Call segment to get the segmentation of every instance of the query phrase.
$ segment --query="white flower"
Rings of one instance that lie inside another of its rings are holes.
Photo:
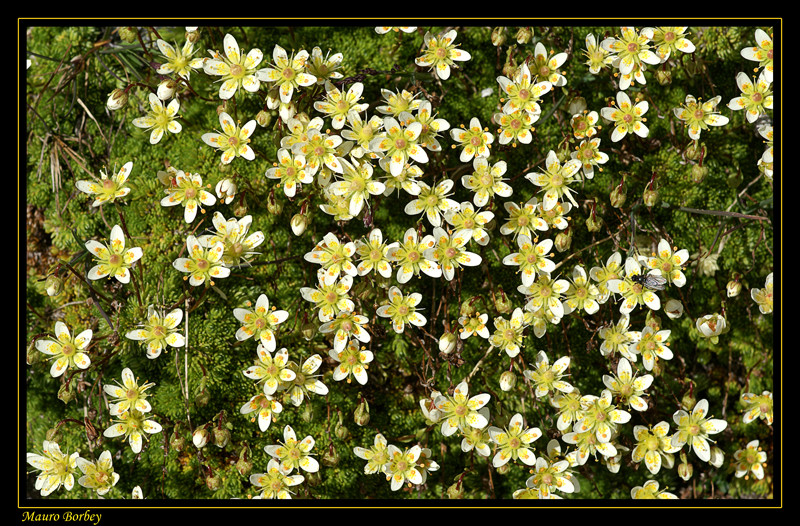
[[[181,124],[175,120],[180,107],[178,99],[174,99],[165,107],[161,99],[155,93],[149,93],[148,98],[150,106],[150,111],[146,116],[137,118],[132,121],[133,125],[139,128],[147,129],[151,130],[149,141],[151,145],[158,143],[167,131],[177,135],[182,129]]]
[[[276,44],[273,50],[273,65],[258,71],[257,75],[260,80],[273,83],[279,88],[279,96],[282,103],[287,104],[291,101],[294,91],[300,87],[311,86],[317,82],[317,78],[306,71],[306,62],[310,55],[305,49],[293,54],[290,60],[285,49]]]
[[[223,164],[229,164],[234,158],[241,157],[247,160],[253,160],[255,157],[255,153],[249,144],[251,136],[257,125],[255,119],[248,121],[244,126],[240,127],[233,120],[230,115],[223,111],[219,116],[219,121],[222,129],[221,133],[215,132],[204,133],[201,138],[206,144],[222,151],[222,155],[221,160]]]
[[[460,429],[464,431],[467,427],[482,429],[488,425],[488,409],[484,409],[492,396],[485,393],[469,397],[469,387],[466,381],[463,381],[456,386],[452,396],[440,393],[434,400],[434,404],[441,416],[442,425],[440,430],[444,436],[450,436]]]
[[[246,55],[242,55],[236,39],[231,34],[226,34],[223,40],[224,55],[215,53],[213,58],[204,60],[203,69],[207,74],[222,77],[223,81],[219,90],[219,97],[223,100],[231,99],[240,87],[251,93],[258,91],[260,84],[256,69],[263,59],[263,54],[260,49],[255,48],[249,51]]]

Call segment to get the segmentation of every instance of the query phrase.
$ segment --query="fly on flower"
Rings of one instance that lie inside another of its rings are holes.
[[[660,275],[650,273],[648,274],[636,274],[631,277],[632,281],[641,285],[651,290],[664,290],[667,279]]]

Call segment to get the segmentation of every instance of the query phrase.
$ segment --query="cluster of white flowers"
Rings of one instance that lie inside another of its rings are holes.
[[[488,392],[469,397],[469,375],[447,393],[434,390],[419,403],[427,424],[438,425],[442,437],[460,436],[462,452],[475,451],[498,469],[517,461],[531,468],[532,475],[514,497],[557,498],[580,490],[571,470],[597,458],[615,473],[626,450],[619,439],[622,427],[650,406],[646,395],[663,360],[671,360],[670,333],[654,314],[662,308],[671,319],[683,313],[678,299],[658,296],[665,286],[684,287],[689,253],[661,238],[651,256],[614,252],[603,264],[587,268],[577,263],[561,278],[555,255],[568,249],[577,193],[610,158],[600,150],[600,118],[612,125],[609,138],[615,144],[631,134],[646,139],[648,101],[629,96],[631,85],[646,83],[645,70],[696,49],[684,27],[622,29],[617,37],[586,36],[586,63],[593,75],[608,67],[616,70],[616,95],[600,112],[576,107],[570,119],[575,151],[550,151],[524,178],[538,195],[518,204],[514,201],[505,161],[496,158],[491,148],[530,144],[542,112],[543,96],[568,84],[560,69],[568,57],[537,43],[529,60],[496,79],[501,93],[492,133],[476,115],[457,128],[435,113],[431,100],[404,90],[381,89],[382,99],[370,116],[362,82],[342,82],[342,54],[323,57],[320,48],[289,53],[277,43],[267,66],[260,48],[244,52],[233,35],[225,34],[222,51],[208,50],[209,57],[196,58],[190,40],[180,48],[159,39],[155,44],[165,59],[156,72],[167,77],[147,99],[150,111],[132,124],[148,131],[151,145],[183,130],[179,120],[181,86],[196,69],[219,81],[218,96],[222,104],[266,89],[266,107],[280,115],[282,134],[276,156],[262,175],[290,200],[304,200],[304,187],[317,188],[324,201],[318,208],[341,226],[360,217],[370,232],[354,240],[342,229],[325,233],[303,257],[316,268],[316,282],[298,290],[316,313],[317,329],[328,341],[333,380],[366,384],[373,355],[369,313],[352,291],[358,280],[384,283],[373,314],[387,320],[396,334],[427,327],[420,293],[405,289],[414,277],[453,280],[484,261],[480,253],[494,234],[495,207],[507,213],[496,232],[513,240],[508,253],[497,259],[519,273],[518,301],[492,320],[469,301],[463,303],[458,321],[461,340],[477,335],[509,358],[512,366],[499,382],[503,392],[515,388],[514,365],[519,367],[532,394],[557,410],[556,428],[572,450],[562,453],[558,440],[549,441],[546,452],[535,452],[533,443],[544,434],[518,413],[492,426]],[[284,392],[296,408],[311,394],[328,395],[328,387],[320,381],[323,357],[316,353],[298,364],[288,349],[277,345],[279,328],[291,315],[272,306],[264,293],[256,301],[234,309],[237,342],[257,342],[255,363],[241,373],[258,384],[260,390],[238,409],[265,432],[283,409],[278,394]],[[616,360],[599,395],[581,393],[569,378],[570,356],[551,359],[541,350],[528,367],[522,354],[529,328],[538,340],[571,313],[593,316],[606,302],[619,303],[620,320],[599,329],[601,356]],[[250,266],[266,236],[260,231],[251,232],[252,215],[228,219],[214,210],[209,232],[189,235],[173,265],[193,287],[213,287],[236,268]],[[719,467],[723,453],[709,437],[726,429],[727,421],[708,417],[708,401],[702,400],[674,413],[673,435],[667,422],[633,426],[632,462],[643,462],[652,475],[672,466],[685,445],[701,460]],[[298,441],[292,426],[283,427],[283,442],[263,448],[271,458],[266,471],[249,476],[260,498],[291,498],[291,488],[305,481],[299,471],[317,473],[313,436]],[[28,454],[28,462],[41,471],[35,486],[44,495],[74,484],[73,467],[85,473],[78,483],[104,494],[119,480],[106,450],[95,463],[62,454],[56,442],[45,442],[43,454]],[[161,424],[145,418],[152,409],[145,393],[153,384],[140,385],[130,369],[124,368],[121,385],[103,385],[115,422],[102,433],[107,437],[126,437],[134,454],[141,452],[146,434],[161,432]],[[378,432],[371,448],[355,447],[353,453],[368,462],[363,473],[384,473],[392,489],[424,484],[429,473],[439,469],[430,450],[418,444],[400,449]],[[187,226],[209,207],[236,203],[236,179],[222,178],[212,194],[202,175],[171,167],[157,173],[163,188],[162,208],[181,205]],[[746,120],[753,124],[772,107],[772,39],[757,29],[757,46],[742,51],[742,57],[759,62],[761,72],[756,80],[741,72],[735,80],[742,94],[728,102],[730,110],[746,110]],[[121,285],[131,282],[131,266],[144,256],[140,247],[127,248],[122,226],[113,226],[109,245],[91,240],[84,245],[97,264],[87,273],[90,280],[113,276]],[[257,159],[251,142],[260,122],[255,117],[242,124],[220,108],[219,130],[202,134],[202,143],[219,151],[222,166]],[[148,359],[187,343],[178,330],[185,314],[175,307],[167,314],[150,304],[145,324],[126,333],[128,339],[144,342]],[[56,339],[37,339],[36,349],[55,359],[49,373],[55,378],[71,368],[88,369],[91,329],[73,338],[63,321],[55,325]],[[452,28],[440,35],[426,32],[416,66],[429,67],[440,83],[471,55],[453,43],[458,35]],[[672,110],[696,145],[703,131],[729,121],[717,112],[720,96],[703,102],[688,94],[682,106]],[[461,202],[454,199],[456,180],[444,176],[423,182],[424,169],[448,135],[468,173],[459,179],[471,197]],[[134,165],[128,161],[117,173],[75,183],[78,190],[93,197],[92,207],[119,202],[131,194],[126,185]],[[382,198],[403,199],[407,223],[402,238],[389,240],[375,223],[374,204]],[[771,393],[742,395],[746,423],[759,418],[772,422]],[[764,477],[757,441],[735,455],[738,476]],[[728,329],[723,315],[707,315],[697,319],[697,332],[714,342]],[[769,144],[758,164],[768,178],[772,177],[772,126],[764,123],[757,130]],[[763,289],[751,289],[761,313],[772,313],[772,273]],[[632,497],[674,498],[650,480],[631,492]],[[290,224],[295,236],[303,236],[310,222],[306,199]],[[648,321],[640,331],[630,329],[630,315],[638,306],[647,307]],[[312,116],[300,110],[299,93],[317,88]],[[454,350],[455,335],[444,333],[439,346],[446,355]],[[107,102],[110,109],[119,109],[128,98],[114,92]],[[206,446],[205,434],[195,432],[195,446]],[[379,27],[374,30],[382,35],[393,28]],[[413,33],[414,26],[393,29]]]

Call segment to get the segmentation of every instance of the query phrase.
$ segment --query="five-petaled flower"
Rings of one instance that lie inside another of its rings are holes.
[[[150,144],[158,144],[166,132],[177,134],[182,130],[182,125],[176,120],[180,105],[178,98],[174,99],[165,107],[161,99],[154,93],[150,93],[147,98],[151,109],[146,116],[137,118],[132,121],[133,125],[139,128],[151,130],[149,140]]]
[[[223,100],[231,99],[240,87],[249,92],[254,93],[260,88],[260,82],[256,69],[263,59],[263,52],[259,49],[255,48],[243,55],[235,38],[231,34],[226,34],[223,40],[224,54],[214,53],[212,58],[204,60],[203,70],[209,75],[221,77],[222,81],[219,90],[219,97]]]
[[[233,312],[236,319],[242,324],[236,333],[236,339],[242,341],[253,338],[259,341],[267,351],[272,352],[276,349],[276,341],[275,332],[278,326],[288,318],[289,314],[286,310],[276,310],[274,306],[270,309],[269,300],[266,294],[260,294],[253,309],[241,308],[235,308]]]
[[[224,164],[230,164],[233,159],[237,157],[241,157],[247,160],[253,160],[256,154],[250,145],[250,137],[255,129],[257,124],[255,119],[250,120],[242,126],[235,122],[229,114],[223,111],[219,115],[219,120],[221,128],[221,132],[211,132],[203,134],[201,138],[203,142],[212,147],[222,151],[221,162]]]
[[[125,186],[133,166],[133,162],[126,162],[118,172],[112,173],[110,177],[102,170],[100,172],[101,177],[99,181],[85,180],[76,181],[75,185],[77,189],[91,196],[96,196],[91,206],[98,207],[103,204],[115,202],[118,199],[127,196],[130,192],[130,188]]]
[[[220,242],[210,245],[192,235],[188,235],[186,245],[189,257],[180,257],[173,261],[173,267],[182,272],[189,274],[186,278],[192,286],[204,285],[209,286],[214,286],[213,278],[224,278],[230,275],[231,270],[225,266],[222,260],[224,252],[224,244]]]
[[[673,419],[677,427],[677,432],[671,436],[671,444],[675,447],[682,447],[687,444],[703,462],[711,461],[711,447],[708,442],[713,442],[709,436],[723,431],[727,426],[727,421],[708,417],[709,404],[705,398],[697,402],[689,414],[685,409],[680,409],[673,414]]]
[[[126,248],[125,237],[122,228],[118,225],[113,226],[110,235],[110,242],[106,244],[93,240],[88,240],[85,244],[86,249],[94,257],[97,264],[89,270],[88,278],[92,280],[100,279],[108,276],[116,278],[121,283],[125,284],[130,282],[130,267],[143,256],[143,250],[139,247]]]
[[[195,173],[187,173],[179,169],[174,177],[174,183],[168,188],[163,191],[168,194],[160,200],[160,204],[166,207],[175,206],[181,204],[184,208],[184,222],[191,223],[196,217],[198,210],[203,210],[199,205],[211,206],[216,203],[216,198],[213,193],[209,192],[203,188],[203,184],[202,175]]]
[[[447,80],[455,63],[470,60],[471,56],[468,52],[458,47],[454,42],[457,36],[457,32],[452,29],[441,35],[437,36],[429,32],[424,35],[423,40],[425,47],[423,54],[415,59],[416,66],[430,66],[435,75],[442,80]]]

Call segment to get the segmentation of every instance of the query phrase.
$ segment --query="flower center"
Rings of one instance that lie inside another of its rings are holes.
[[[233,64],[230,68],[230,73],[232,77],[236,77],[237,78],[243,76],[244,72],[244,68],[241,65],[237,64]]]

